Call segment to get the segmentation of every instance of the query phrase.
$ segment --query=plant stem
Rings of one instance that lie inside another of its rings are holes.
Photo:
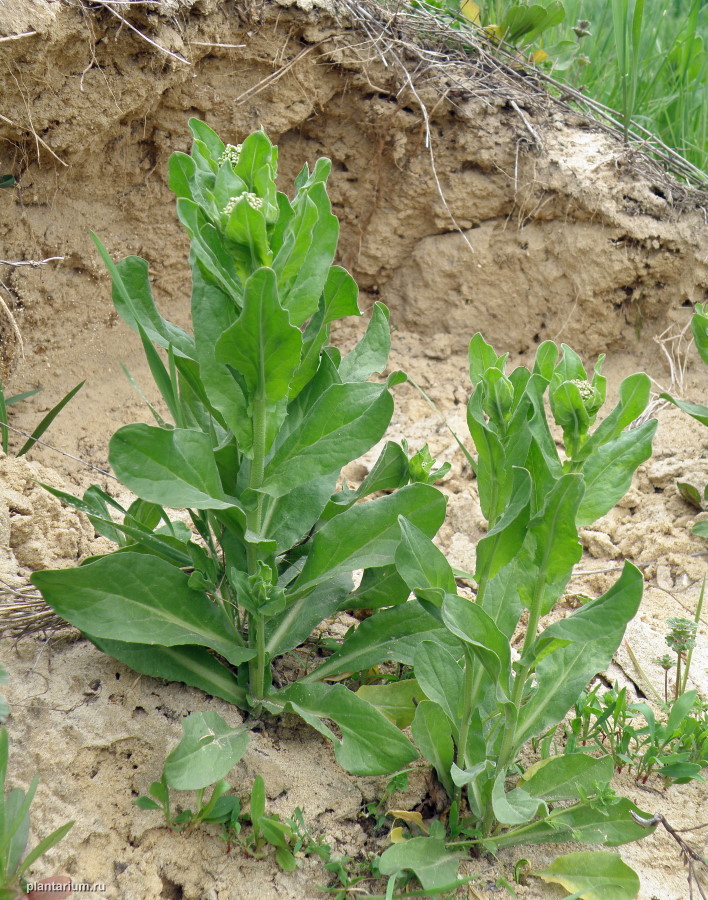
[[[459,768],[464,770],[466,766],[466,751],[470,728],[472,712],[472,703],[475,693],[473,681],[474,677],[474,656],[465,644],[464,648],[465,662],[463,697],[463,703],[460,720],[459,736],[457,750],[456,763]],[[461,788],[457,786],[454,799],[459,803],[461,799]]]
[[[249,663],[250,688],[254,697],[259,700],[265,696],[266,682],[265,624],[262,616],[256,613],[249,613],[249,646],[256,651],[256,656]],[[253,452],[248,487],[257,492],[262,485],[264,472],[267,419],[267,405],[265,396],[260,391],[254,399],[253,424]],[[247,513],[247,528],[255,534],[260,534],[263,497],[259,494],[256,504]],[[259,558],[257,546],[249,541],[247,548],[247,558],[249,575],[257,574]]]

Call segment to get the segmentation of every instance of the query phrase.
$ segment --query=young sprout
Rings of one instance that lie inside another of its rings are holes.
[[[665,701],[668,705],[668,673],[676,664],[675,662],[669,654],[665,654],[662,656],[654,659],[653,661],[661,667],[664,671],[664,691]]]
[[[677,671],[675,689],[675,700],[679,697],[685,687],[685,677],[682,684],[682,665],[686,660],[687,655],[695,648],[697,630],[698,626],[696,622],[680,617],[671,617],[667,621],[670,630],[665,638],[666,644],[677,654]]]

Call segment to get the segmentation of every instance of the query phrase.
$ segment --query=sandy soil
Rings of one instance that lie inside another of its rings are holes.
[[[412,96],[398,93],[400,73],[384,67],[345,18],[315,9],[178,0],[135,13],[131,20],[160,45],[191,60],[188,68],[124,29],[107,11],[47,0],[0,3],[0,33],[36,35],[0,44],[3,92],[0,156],[2,170],[18,174],[20,188],[3,193],[0,214],[1,255],[8,260],[64,258],[40,267],[1,267],[0,294],[8,308],[2,332],[2,371],[11,393],[40,385],[45,390],[17,409],[11,423],[25,431],[78,380],[87,384],[47,437],[54,446],[104,470],[108,438],[119,425],[148,417],[119,367],[122,360],[153,398],[138,339],[116,318],[87,230],[97,229],[115,257],[137,252],[150,260],[157,297],[165,316],[187,325],[186,241],[179,231],[164,176],[169,152],[187,148],[186,117],[199,114],[231,140],[261,124],[280,142],[283,185],[307,160],[325,152],[333,158],[332,195],[342,226],[341,258],[361,283],[363,308],[382,298],[391,307],[395,338],[390,367],[407,369],[461,435],[468,389],[464,347],[478,329],[515,363],[527,361],[536,343],[549,337],[588,355],[607,350],[611,391],[628,373],[642,369],[668,388],[668,363],[655,335],[687,324],[691,303],[708,298],[708,236],[700,199],[635,172],[622,147],[567,114],[528,100],[544,147],[529,147],[523,121],[506,105],[503,89],[445,93],[431,77],[418,90],[433,115],[435,160],[448,203],[472,249],[455,229],[438,196],[428,154],[421,151],[421,114]],[[235,723],[239,712],[188,688],[137,676],[68,631],[56,641],[2,638],[0,660],[10,669],[12,776],[20,784],[41,773],[33,824],[39,838],[70,818],[77,821],[69,836],[33,871],[38,877],[65,870],[78,882],[105,884],[94,896],[132,900],[240,900],[244,898],[315,898],[328,875],[315,860],[303,860],[296,874],[283,875],[273,863],[227,853],[215,830],[201,829],[186,838],[161,828],[159,814],[139,811],[132,802],[159,774],[162,760],[181,734],[179,719],[195,709],[213,709]],[[586,551],[571,593],[606,591],[624,558],[643,566],[646,599],[626,638],[655,687],[664,681],[652,659],[663,652],[667,617],[693,614],[705,568],[704,543],[689,534],[697,513],[676,493],[676,480],[708,483],[708,431],[673,408],[660,408],[655,452],[618,508],[582,535]],[[287,817],[299,805],[311,827],[339,852],[354,856],[383,849],[386,835],[372,836],[360,810],[381,795],[385,780],[355,778],[340,772],[322,739],[292,719],[264,727],[231,777],[245,797],[256,774],[264,775],[271,809]],[[115,490],[112,480],[48,449],[36,448],[27,460],[0,459],[0,568],[4,581],[21,586],[33,568],[73,565],[98,546],[87,523],[42,491],[36,480],[74,489],[94,481]],[[482,524],[475,487],[445,426],[411,386],[400,386],[391,436],[430,447],[454,465],[444,484],[451,511],[438,539],[454,564],[470,570]],[[665,833],[621,849],[642,877],[641,900],[680,900],[689,894],[678,848]],[[708,791],[703,783],[643,790],[625,776],[615,786],[647,810],[662,812],[675,828],[701,824]],[[565,848],[550,846],[465,865],[478,879],[459,896],[492,897],[499,874],[508,877],[521,854],[538,866]],[[692,353],[681,393],[697,401],[706,397],[706,370]],[[708,698],[708,655],[704,630],[693,660],[693,685]],[[607,677],[643,687],[625,647]],[[532,879],[518,896],[554,900],[565,892]],[[413,809],[425,793],[422,775],[394,805]],[[343,347],[353,342],[358,327],[346,326],[334,336]],[[361,479],[374,453],[349,471]],[[276,73],[278,81],[257,90],[260,80]],[[246,44],[237,51],[214,44]]]

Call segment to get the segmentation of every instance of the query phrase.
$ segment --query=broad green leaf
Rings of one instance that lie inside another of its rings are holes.
[[[243,725],[233,728],[216,712],[194,712],[182,720],[183,738],[165,760],[163,772],[167,783],[176,790],[198,790],[213,784],[226,776],[246,752],[250,734]]]
[[[453,733],[457,738],[460,718],[460,708],[464,693],[464,671],[460,664],[446,648],[433,641],[422,641],[415,656],[414,671],[425,697],[436,703],[448,717]]]
[[[398,572],[411,590],[435,588],[448,593],[456,593],[457,587],[452,570],[444,555],[432,542],[429,536],[400,515],[401,542],[395,553],[395,561]]]
[[[512,472],[513,482],[510,500],[497,522],[478,543],[476,551],[477,573],[477,582],[490,580],[495,577],[516,555],[523,543],[527,532],[530,513],[531,479],[528,470],[514,467]]]
[[[557,601],[569,580],[573,567],[582,556],[582,547],[579,541],[575,522],[578,509],[582,500],[584,490],[583,477],[568,473],[558,480],[547,497],[543,509],[533,517],[529,523],[526,539],[518,555],[519,565],[527,574],[519,586],[519,596],[525,607],[530,608],[536,601],[534,592],[538,590],[538,581],[542,578],[541,615],[547,614]]]
[[[275,274],[272,269],[262,268],[255,272],[246,282],[241,317],[217,340],[216,351],[217,359],[241,373],[249,391],[252,402],[256,399],[273,403],[287,397],[291,378],[299,363],[302,344],[301,331],[290,324],[288,314],[280,305]]]
[[[193,117],[188,120],[188,125],[195,139],[201,141],[204,145],[212,159],[216,162],[226,147],[214,130],[204,122]]]
[[[294,683],[271,696],[278,701],[285,701],[291,709],[324,734],[333,739],[335,756],[338,762],[346,771],[359,775],[387,774],[408,765],[418,757],[416,752],[406,737],[382,713],[340,684],[334,685]],[[330,719],[336,723],[341,733],[341,739],[336,739],[320,719]]]
[[[708,407],[702,405],[680,400],[673,397],[667,393],[663,393],[659,395],[660,399],[666,400],[672,403],[702,424],[708,426]]]
[[[614,768],[613,758],[609,754],[598,758],[580,752],[542,759],[527,770],[518,783],[528,795],[550,801],[577,800],[596,793],[598,787],[605,787],[612,779]]]
[[[450,774],[454,758],[455,747],[453,737],[452,725],[443,709],[436,703],[430,700],[423,700],[417,705],[411,731],[414,741],[424,758],[435,768],[438,778],[445,788],[451,798],[455,795],[454,787]]]
[[[643,592],[643,578],[641,572],[629,562],[625,562],[621,576],[605,594],[583,605],[569,616],[554,623],[546,628],[538,638],[534,650],[538,657],[557,641],[585,643],[603,639],[609,634],[623,632],[626,626],[637,613]]]
[[[691,529],[691,533],[704,538],[708,538],[708,521],[703,521],[695,524]]]
[[[192,239],[192,249],[199,271],[204,279],[215,284],[236,301],[242,296],[242,283],[236,269],[234,258],[224,246],[222,238],[214,227],[207,219],[197,203],[185,198],[179,198],[176,205],[179,218]]]
[[[401,643],[406,644],[405,660],[407,664],[413,664],[413,654],[421,642],[443,630],[434,618],[422,609],[417,601],[411,601],[383,610],[366,619],[353,631],[348,634],[339,648],[320,666],[304,677],[303,681],[319,680],[346,672],[354,672],[368,669],[386,660],[401,661]],[[414,645],[410,653],[406,642],[410,639]]]
[[[152,677],[185,683],[244,709],[248,708],[246,691],[240,686],[235,675],[204,647],[188,645],[165,647],[135,643],[129,643],[100,638],[87,634],[88,638],[101,650],[137,672]]]
[[[156,308],[149,283],[148,270],[148,263],[140,257],[128,257],[115,264],[96,234],[90,234],[112,278],[113,288],[113,300],[116,310],[128,325],[136,331],[139,323],[150,339],[165,349],[171,345],[186,356],[193,359],[194,353],[193,340],[186,332],[163,319]]]
[[[187,587],[188,576],[164,560],[136,553],[126,552],[103,557],[92,563],[73,569],[40,571],[33,574],[32,581],[55,612],[80,630],[100,638],[162,646],[194,644],[211,648],[236,665],[252,657],[252,651],[239,647],[237,642],[229,637],[232,627],[223,613],[205,594]]]
[[[501,693],[500,699],[508,697],[511,668],[510,644],[491,618],[480,606],[468,599],[455,595],[447,594],[443,602],[442,615],[446,627],[456,636],[461,639],[480,662],[493,682]]]
[[[282,240],[272,264],[277,277],[279,291],[282,296],[286,296],[297,279],[300,270],[311,250],[312,242],[312,234],[319,215],[317,206],[309,197],[303,196],[293,208],[293,214],[283,231]]]
[[[266,625],[266,649],[272,658],[296,647],[308,638],[317,625],[339,610],[350,594],[353,581],[349,572],[330,578],[320,584],[310,593],[304,595],[290,605],[280,614],[272,618]]]
[[[449,851],[442,840],[429,837],[415,837],[387,848],[380,857],[378,864],[379,871],[384,876],[407,870],[412,871],[426,891],[453,890],[457,882],[457,873],[461,855]]]
[[[140,424],[123,426],[113,436],[109,445],[109,460],[114,471],[123,483],[142,499],[172,508],[217,509],[238,508],[238,502],[224,494],[209,437],[200,431],[189,429],[166,429]]]
[[[544,869],[532,873],[548,883],[560,884],[567,890],[583,900],[633,900],[639,894],[640,882],[636,872],[623,862],[618,854],[602,851],[581,851],[560,856]]]
[[[522,707],[516,737],[517,745],[522,746],[529,738],[542,733],[562,719],[592,677],[606,669],[623,637],[626,623],[634,616],[641,600],[642,580],[628,563],[620,580],[624,580],[624,584],[616,597],[625,609],[619,617],[620,623],[608,629],[605,633],[585,642],[571,643],[542,658],[536,666],[537,689],[529,701]]]
[[[325,325],[345,317],[361,315],[358,305],[358,286],[348,271],[339,266],[333,266],[329,269],[323,290],[324,312],[325,310],[324,321]]]
[[[389,356],[391,344],[389,322],[390,315],[386,306],[377,301],[374,306],[371,318],[366,332],[357,345],[342,360],[338,368],[343,382],[357,382],[366,381],[371,375],[383,373]]]
[[[187,154],[178,151],[171,154],[168,163],[168,185],[171,191],[178,197],[184,197],[192,200],[196,199],[193,194],[193,185],[196,169],[196,165],[193,159]]]
[[[478,455],[475,466],[476,470],[480,504],[484,517],[493,525],[501,514],[507,503],[511,486],[511,480],[508,476],[508,465],[503,447],[499,438],[484,421],[484,416],[481,410],[481,398],[484,389],[481,385],[470,398],[467,410],[467,424]]]
[[[505,789],[506,772],[500,772],[495,779],[492,794],[492,800],[494,815],[499,823],[506,825],[522,825],[541,815],[547,813],[547,808],[544,801],[530,795],[524,790],[518,787],[507,793]]]
[[[266,497],[262,505],[262,521],[261,532],[264,537],[276,541],[277,552],[281,553],[291,548],[306,536],[319,519],[336,485],[338,473],[332,473],[315,480],[307,482],[278,498]]]
[[[446,504],[444,496],[432,486],[415,484],[404,487],[392,494],[354,506],[326,523],[315,535],[305,566],[293,590],[298,593],[308,590],[316,584],[341,572],[364,568],[385,566],[393,562],[400,539],[399,516],[404,516],[413,524],[430,536],[435,534],[443,522]]]
[[[300,484],[336,471],[371,448],[383,435],[390,421],[393,409],[392,397],[383,385],[365,384],[333,384],[314,404],[301,423],[279,446],[265,468],[262,490],[272,496],[281,496]]]
[[[352,608],[367,609],[378,609],[382,607],[394,606],[404,602],[409,598],[410,590],[398,574],[394,564],[389,566],[369,568],[365,570],[360,584],[351,597]]]
[[[413,720],[416,709],[416,704],[425,699],[425,695],[416,679],[408,679],[403,681],[393,682],[381,685],[362,685],[355,694],[377,708],[387,719],[401,729],[409,727]]]
[[[558,349],[556,344],[552,341],[544,341],[538,347],[536,353],[533,370],[534,373],[539,374],[545,379],[550,382],[558,359]]]
[[[706,312],[705,304],[697,304],[691,322],[691,329],[696,347],[703,362],[708,366],[708,319]]]
[[[581,397],[578,386],[571,382],[563,382],[551,390],[549,395],[551,407],[556,424],[563,428],[564,442],[569,453],[574,456],[574,451],[583,435],[585,435],[591,423],[591,419]]]
[[[637,418],[644,412],[649,401],[651,388],[651,381],[645,373],[637,373],[624,379],[621,383],[619,389],[619,400],[615,407],[589,437],[576,459],[584,460],[596,452],[600,446],[616,438]]]
[[[232,243],[231,248],[236,267],[242,280],[246,280],[250,276],[261,266],[271,266],[272,256],[269,245],[264,211],[253,207],[244,194],[233,206],[226,222],[225,233]]]
[[[242,387],[225,364],[217,360],[215,348],[218,340],[238,319],[238,310],[232,298],[220,287],[205,280],[198,268],[192,274],[192,298],[191,311],[195,337],[195,352],[199,367],[199,377],[210,404],[220,413],[225,424],[237,438],[241,452],[249,453],[252,443],[252,422]]]
[[[507,355],[500,357],[497,356],[494,350],[484,339],[482,335],[478,331],[471,340],[468,351],[469,368],[470,380],[475,388],[482,379],[486,371],[491,368],[497,368],[503,372]]]
[[[309,189],[308,198],[317,206],[318,218],[312,232],[312,242],[306,258],[300,267],[296,279],[281,297],[282,305],[289,311],[292,324],[299,327],[316,311],[320,297],[328,278],[339,236],[339,224],[337,218],[331,212],[331,205],[323,183],[316,183]]]
[[[655,418],[634,429],[624,432],[616,439],[604,444],[584,462],[582,469],[585,481],[585,494],[578,510],[577,521],[578,525],[588,525],[612,509],[628,490],[637,467],[651,456],[652,448],[652,440],[658,424]]]

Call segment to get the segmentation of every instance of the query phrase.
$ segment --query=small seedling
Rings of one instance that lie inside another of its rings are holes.
[[[34,777],[27,792],[19,788],[5,792],[9,751],[9,740],[6,728],[0,728],[0,900],[13,900],[24,895],[26,885],[25,874],[32,865],[49,850],[61,841],[75,823],[69,822],[58,828],[45,838],[26,855],[30,825],[30,809],[39,781],[39,776]]]
[[[695,646],[698,627],[698,622],[679,617],[672,617],[667,620],[670,630],[665,639],[667,644],[676,654],[676,664],[675,699],[685,692],[690,665],[689,660],[689,655]]]

